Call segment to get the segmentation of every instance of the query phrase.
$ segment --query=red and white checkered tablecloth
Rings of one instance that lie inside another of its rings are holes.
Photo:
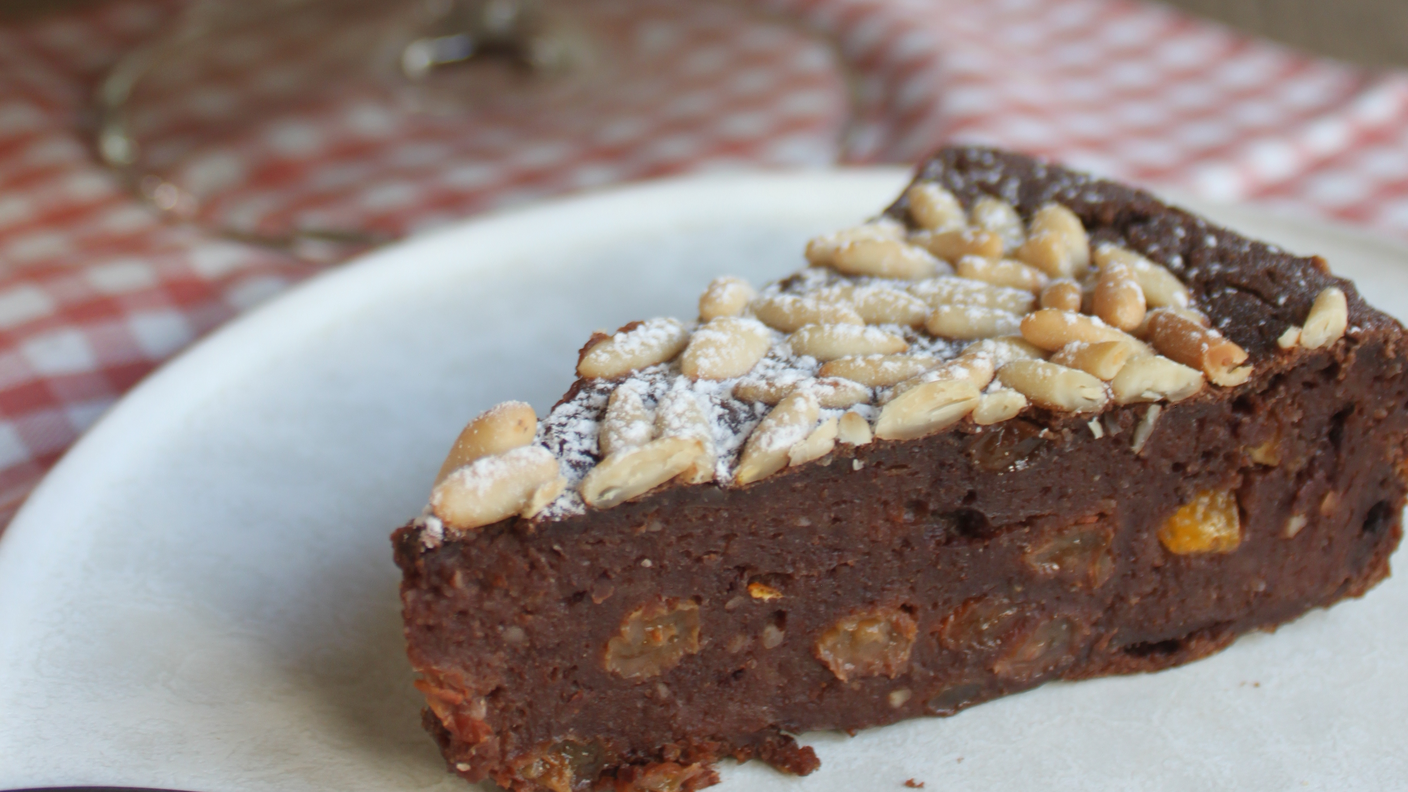
[[[1028,151],[1117,177],[1227,201],[1250,201],[1340,220],[1408,239],[1408,74],[1374,72],[1304,56],[1159,7],[1126,0],[767,0],[768,8],[831,34],[858,79],[863,117],[857,159],[912,162],[945,140],[981,141]],[[317,266],[268,250],[213,238],[194,227],[164,223],[122,189],[93,154],[89,97],[102,74],[125,51],[150,37],[182,5],[180,0],[112,0],[0,29],[0,526],[76,437],[150,369],[221,323],[312,273]],[[811,53],[767,54],[766,41],[740,56],[726,36],[717,51],[684,65],[698,84],[652,113],[621,108],[609,129],[578,139],[557,130],[512,137],[454,169],[437,166],[447,157],[465,158],[448,139],[427,139],[368,165],[346,135],[397,136],[373,113],[321,118],[313,107],[247,157],[245,211],[257,225],[260,212],[308,211],[406,233],[478,211],[610,182],[744,163],[816,163],[815,132],[838,112]],[[345,157],[349,166],[314,196],[279,189],[290,167],[327,157]],[[744,56],[758,59],[747,80],[714,84],[706,78],[718,63]],[[358,193],[372,172],[379,187]]]

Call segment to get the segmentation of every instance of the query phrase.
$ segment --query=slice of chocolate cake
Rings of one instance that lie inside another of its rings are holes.
[[[717,758],[761,759],[787,772],[809,774],[819,762],[788,735],[812,729],[854,729],[957,710],[1050,681],[1166,668],[1219,651],[1237,637],[1364,592],[1386,576],[1401,533],[1408,390],[1403,330],[1315,258],[1299,258],[1215,226],[1139,191],[996,150],[949,148],[925,164],[904,196],[876,220],[810,242],[803,272],[756,292],[743,279],[719,278],[702,295],[698,322],[654,318],[587,341],[573,387],[540,423],[527,404],[503,404],[474,420],[456,442],[421,518],[395,532],[410,657],[429,705],[424,720],[457,774],[519,790],[692,790],[714,782]]]

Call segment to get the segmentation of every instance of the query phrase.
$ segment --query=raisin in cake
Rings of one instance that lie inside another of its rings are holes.
[[[1385,577],[1402,529],[1407,387],[1403,330],[1325,266],[1242,237],[1133,189],[997,150],[952,147],[927,162],[903,197],[876,220],[811,241],[804,271],[756,291],[742,278],[720,278],[702,295],[698,321],[655,318],[592,337],[581,353],[576,383],[541,422],[526,404],[505,403],[474,420],[454,444],[423,516],[395,533],[410,657],[429,705],[424,720],[455,773],[517,790],[694,789],[716,782],[715,760],[759,758],[787,772],[809,774],[819,761],[789,735],[813,729],[855,729],[960,709],[1053,680],[1162,669],[1217,652],[1236,637],[1363,592]]]

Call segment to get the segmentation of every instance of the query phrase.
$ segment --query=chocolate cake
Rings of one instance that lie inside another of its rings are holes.
[[[715,760],[759,758],[788,773],[810,774],[819,760],[790,735],[817,729],[853,730],[920,716],[941,716],[1049,681],[1164,669],[1217,652],[1241,635],[1363,593],[1389,574],[1389,557],[1401,538],[1408,389],[1403,327],[1369,306],[1319,258],[1302,258],[1237,235],[1137,190],[994,149],[947,148],[921,167],[910,189],[876,220],[811,241],[802,272],[757,291],[740,278],[719,278],[702,295],[698,321],[652,318],[588,340],[572,388],[541,422],[525,403],[505,403],[474,420],[455,443],[421,517],[394,533],[410,657],[429,705],[424,720],[455,773],[518,790],[692,790],[716,782]]]

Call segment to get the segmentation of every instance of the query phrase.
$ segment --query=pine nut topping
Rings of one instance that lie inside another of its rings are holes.
[[[1023,317],[1005,310],[968,305],[941,305],[936,307],[927,320],[925,326],[931,334],[942,337],[961,340],[975,340],[1010,334],[1020,331]]]
[[[1346,296],[1342,290],[1336,287],[1329,287],[1320,292],[1314,301],[1300,333],[1299,342],[1302,347],[1313,350],[1335,343],[1344,335],[1348,325]]]
[[[1112,262],[1121,263],[1128,267],[1144,292],[1147,304],[1151,308],[1168,307],[1185,308],[1189,306],[1189,292],[1182,282],[1165,268],[1130,250],[1107,243],[1096,248],[1094,259],[1102,271]]]
[[[682,482],[694,484],[705,483],[714,479],[717,457],[712,427],[704,410],[695,394],[687,390],[673,390],[661,399],[655,412],[655,434],[662,438],[680,438],[698,441],[703,450],[691,465],[678,476]]]
[[[923,248],[939,259],[945,261],[955,261],[964,256],[972,255],[994,259],[1000,258],[1005,250],[1002,238],[996,234],[973,228],[964,228],[944,231],[920,231],[912,233],[909,238],[910,242]]]
[[[903,352],[908,348],[908,343],[899,335],[879,328],[844,324],[812,324],[801,328],[790,336],[789,343],[793,354],[812,357],[819,361],[829,361],[848,356],[879,354],[893,354]]]
[[[1037,405],[1048,409],[1079,413],[1100,411],[1107,404],[1109,397],[1103,382],[1088,373],[1043,360],[1018,360],[1007,364],[998,373],[998,378],[1004,385],[1020,392]]]
[[[1050,309],[1073,312],[1080,312],[1082,304],[1083,291],[1080,285],[1073,280],[1067,279],[1061,279],[1050,282],[1042,291],[1040,297],[1040,307]]]
[[[816,397],[821,407],[829,409],[842,409],[870,402],[872,395],[870,389],[864,385],[847,379],[834,377],[825,377],[818,379],[805,379],[790,383],[782,383],[775,380],[768,380],[747,378],[739,381],[734,387],[733,396],[740,400],[774,405],[796,390],[803,388],[810,390]]]
[[[972,381],[965,378],[952,378],[924,382],[907,390],[887,403],[882,409],[874,429],[875,437],[888,440],[903,440],[920,438],[940,431],[962,419],[978,405],[979,389]]]
[[[869,387],[890,387],[939,365],[939,359],[925,355],[869,355],[841,357],[824,364],[818,372],[820,376],[845,378]]]
[[[798,390],[787,396],[765,416],[748,438],[735,473],[735,480],[738,485],[746,485],[770,476],[787,466],[791,448],[809,437],[816,426],[819,415],[820,406],[814,394],[807,390]]]
[[[1278,337],[1277,342],[1279,348],[1283,350],[1290,350],[1295,348],[1299,345],[1302,331],[1300,327],[1294,325],[1289,327]]]
[[[724,276],[712,281],[701,296],[699,302],[700,320],[707,321],[722,316],[735,316],[740,314],[756,296],[756,290],[746,281],[738,277]]]
[[[897,239],[858,239],[839,248],[832,258],[832,266],[838,271],[846,275],[868,276],[914,280],[931,277],[943,270],[948,272],[948,266],[925,249]]]
[[[1147,309],[1146,299],[1142,288],[1127,265],[1119,261],[1111,260],[1102,268],[1093,293],[1093,305],[1095,314],[1108,324],[1124,331],[1134,330],[1143,323]]]
[[[599,439],[599,452],[604,456],[638,447],[650,441],[654,436],[653,418],[647,410],[638,390],[628,383],[617,388],[611,393],[601,424]]]
[[[592,347],[583,356],[577,367],[578,375],[585,378],[602,378],[611,379],[624,376],[640,369],[670,361],[679,355],[689,341],[689,332],[681,322],[672,318],[655,318],[623,329]]]
[[[1031,310],[1036,302],[1031,292],[998,286],[972,279],[956,277],[940,277],[910,285],[909,292],[934,307],[945,305],[968,305],[998,309],[1021,315]]]
[[[765,325],[755,320],[741,317],[720,317],[710,321],[691,336],[681,356],[681,371],[693,380],[723,380],[741,376],[749,372],[763,357],[772,345],[773,334]]]
[[[606,509],[642,495],[688,470],[706,454],[700,440],[680,437],[664,437],[641,446],[607,456],[583,478],[580,489],[583,500],[593,507]]]
[[[1162,401],[1179,402],[1196,394],[1203,388],[1204,380],[1202,372],[1161,356],[1151,356],[1134,360],[1126,364],[1111,381],[1110,387],[1117,404],[1124,405],[1133,403]]]
[[[435,479],[436,485],[452,472],[480,458],[500,454],[531,443],[537,431],[537,419],[532,407],[523,402],[509,401],[497,405],[482,413],[466,425],[454,442]]]
[[[1041,271],[1020,261],[1009,259],[992,260],[974,256],[966,256],[958,260],[955,268],[956,274],[960,277],[981,281],[995,285],[1031,292],[1040,292],[1048,282],[1048,277]]]
[[[1251,366],[1242,365],[1247,359],[1246,352],[1214,329],[1205,328],[1191,320],[1172,312],[1156,311],[1148,323],[1150,341],[1159,353],[1178,362],[1201,370],[1215,384],[1225,387],[1239,385],[1248,379],[1252,371]]]
[[[991,425],[1003,422],[1017,416],[1028,404],[1028,399],[1018,391],[1007,388],[1000,388],[982,395],[971,416],[974,423],[981,426]]]
[[[947,190],[933,183],[916,183],[906,192],[909,216],[919,228],[932,231],[945,231],[963,228],[967,223],[967,216],[959,201]]]
[[[1026,233],[1023,221],[1014,207],[1005,201],[991,197],[984,197],[975,203],[971,212],[972,224],[982,230],[998,236],[1004,245],[1004,249],[1014,251],[1021,247],[1026,238]]]
[[[429,501],[432,512],[449,528],[464,531],[491,524],[515,515],[529,506],[540,487],[554,482],[560,476],[558,460],[548,450],[540,446],[525,446],[494,455],[482,457],[453,471],[433,488]]]
[[[904,225],[889,218],[882,218],[875,221],[814,238],[808,242],[805,251],[805,258],[814,266],[833,266],[837,252],[853,242],[866,239],[903,239],[905,234]]]
[[[861,325],[865,322],[857,311],[845,304],[834,302],[825,302],[814,298],[780,294],[762,296],[751,304],[752,313],[758,320],[779,331],[790,333],[808,324],[846,324]]]
[[[1133,349],[1129,344],[1123,341],[1107,341],[1091,343],[1073,342],[1055,353],[1050,359],[1055,363],[1084,371],[1106,381],[1110,381],[1125,367]]]
[[[791,447],[788,452],[789,465],[800,465],[821,458],[833,450],[837,441],[839,425],[838,416],[833,416],[823,421],[807,438]]]
[[[922,326],[929,312],[929,305],[924,301],[906,292],[880,285],[853,288],[848,296],[856,313],[868,324],[890,324],[915,327]]]
[[[848,411],[840,417],[838,425],[838,439],[843,443],[854,446],[866,445],[872,442],[873,436],[869,422],[861,415],[854,411]]]
[[[1110,341],[1118,341],[1138,345],[1138,340],[1116,328],[1110,327],[1097,318],[1082,314],[1051,309],[1041,309],[1023,317],[1021,324],[1021,334],[1024,339],[1039,348],[1054,352],[1074,342],[1089,344]]]
[[[1017,252],[1016,257],[1039,269],[1052,278],[1069,278],[1081,275],[1089,267],[1090,255],[1088,236],[1079,218],[1068,208],[1059,204],[1049,203],[1034,212],[1029,228],[1027,241]]]

